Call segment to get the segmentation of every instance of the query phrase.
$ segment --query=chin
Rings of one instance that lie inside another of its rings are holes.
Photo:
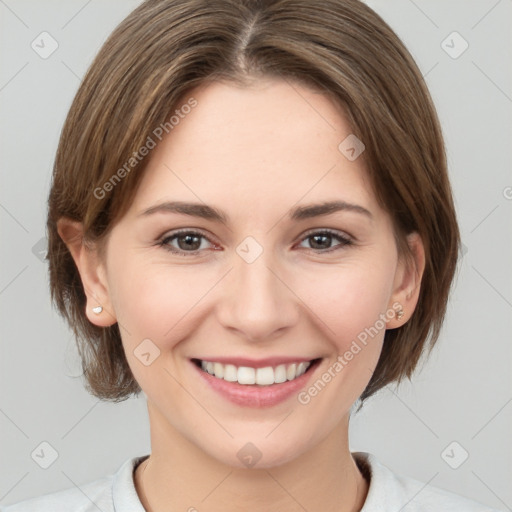
[[[222,444],[217,444],[215,450],[212,451],[210,446],[203,448],[209,455],[218,461],[228,466],[239,469],[268,469],[284,465],[295,459],[302,453],[308,450],[311,440],[306,444],[302,445],[298,439],[286,434],[280,436],[276,434],[275,439],[269,439],[267,429],[265,433],[258,436],[241,436]]]

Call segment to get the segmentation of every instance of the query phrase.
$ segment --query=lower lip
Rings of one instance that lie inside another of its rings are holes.
[[[229,382],[219,378],[215,377],[199,368],[195,363],[191,361],[192,365],[209,386],[225,398],[233,403],[241,406],[257,408],[270,407],[278,404],[297,394],[304,387],[320,361],[316,360],[303,375],[293,380],[267,386],[253,385],[243,385],[236,382]]]

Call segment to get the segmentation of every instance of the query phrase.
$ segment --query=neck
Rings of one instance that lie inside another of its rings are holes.
[[[319,445],[284,464],[268,468],[237,468],[226,465],[206,454],[175,430],[161,427],[161,423],[150,422],[152,452],[150,458],[138,467],[135,476],[135,485],[144,508],[149,512],[158,512],[170,510],[208,510],[212,512],[229,512],[243,510],[265,510],[269,512],[288,511],[320,510],[342,512],[356,512],[362,509],[368,490],[368,482],[364,479],[351,455],[348,445],[348,415],[346,421],[328,435]]]

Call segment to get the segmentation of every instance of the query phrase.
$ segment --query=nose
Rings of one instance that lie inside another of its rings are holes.
[[[282,335],[286,329],[295,325],[300,317],[300,300],[293,292],[293,286],[284,268],[273,255],[271,250],[264,250],[256,260],[250,263],[237,255],[234,256],[234,266],[223,281],[223,292],[217,305],[218,318],[224,328],[234,331],[241,337],[252,342],[271,340],[277,336]]]

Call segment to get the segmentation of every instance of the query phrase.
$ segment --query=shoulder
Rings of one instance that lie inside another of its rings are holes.
[[[465,497],[403,475],[395,473],[386,466],[378,461],[374,455],[366,452],[352,452],[353,457],[363,474],[370,479],[370,483],[367,497],[361,512],[378,512],[402,510],[410,512],[500,512],[495,509]]]
[[[116,473],[103,477],[88,483],[52,493],[21,501],[12,505],[0,507],[0,512],[96,512],[100,510],[104,512],[125,511],[136,512],[143,509],[138,498],[133,481],[133,468],[146,457],[134,457],[126,460],[121,466]]]
[[[53,493],[43,495],[22,501],[5,507],[0,507],[0,512],[58,512],[62,511],[77,512],[85,512],[102,510],[104,512],[113,512],[112,503],[112,484],[113,474],[78,487],[74,487]]]

